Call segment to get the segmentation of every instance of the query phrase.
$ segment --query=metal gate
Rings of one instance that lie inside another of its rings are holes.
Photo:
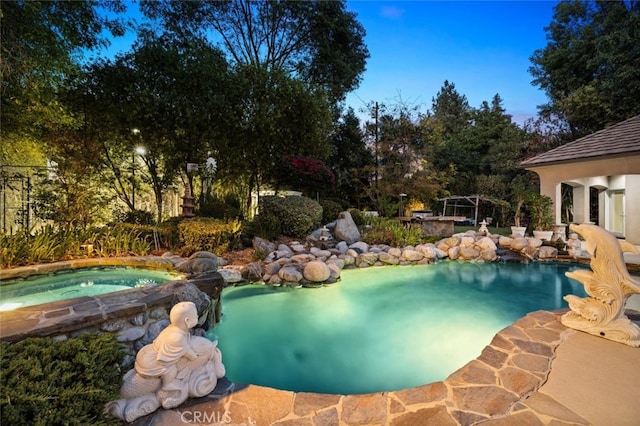
[[[9,165],[0,165],[0,230],[5,234],[12,234],[19,231],[26,230],[30,230],[34,224],[33,205],[33,197],[32,193],[34,184],[42,179],[42,173],[48,169],[45,167]]]

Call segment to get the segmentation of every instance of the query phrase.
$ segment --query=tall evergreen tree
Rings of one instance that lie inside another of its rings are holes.
[[[461,95],[455,88],[455,84],[445,80],[440,90],[432,100],[432,106],[431,110],[432,116],[437,123],[440,130],[440,137],[447,138],[459,132],[469,124],[471,109],[465,95]]]
[[[438,170],[451,170],[453,165],[453,170],[459,172],[459,166],[467,161],[461,138],[462,133],[470,124],[472,110],[469,105],[466,97],[457,91],[454,84],[445,79],[444,85],[432,100],[432,107],[429,116],[422,121],[429,133],[429,140],[432,162]]]
[[[331,140],[332,150],[327,163],[331,165],[336,177],[336,196],[342,201],[358,207],[363,207],[361,196],[363,189],[369,186],[373,167],[373,153],[367,148],[364,135],[361,129],[360,121],[353,109],[349,108],[334,125],[334,130]]]

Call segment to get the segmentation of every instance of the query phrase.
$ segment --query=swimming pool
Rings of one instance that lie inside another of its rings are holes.
[[[16,280],[5,282],[0,285],[0,311],[10,310],[28,306],[85,296],[94,296],[147,285],[157,285],[171,280],[180,279],[182,275],[164,270],[157,270],[123,267],[96,267],[91,268],[61,271],[54,274],[34,276],[23,280]]]
[[[228,379],[238,383],[251,383],[285,390],[341,394],[351,394],[404,389],[441,380],[479,355],[495,334],[529,312],[540,310],[552,310],[567,307],[561,297],[569,293],[585,297],[582,285],[566,277],[563,273],[586,266],[562,263],[488,263],[440,262],[433,265],[372,268],[343,271],[341,284],[315,289],[291,289],[254,285],[225,289],[222,296],[223,320],[207,334],[212,339],[218,338],[224,356]]]

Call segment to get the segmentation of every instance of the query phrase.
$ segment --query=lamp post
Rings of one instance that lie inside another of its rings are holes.
[[[404,193],[400,193],[402,194],[399,194],[400,200],[399,217],[403,217],[403,198],[407,196],[408,195]]]
[[[132,176],[131,182],[132,186],[132,210],[136,211],[135,210],[135,182],[136,154],[143,156],[146,152],[145,148],[141,146],[137,146],[132,153],[132,172],[131,176]],[[140,130],[136,128],[132,129],[132,134],[137,136],[140,134]]]

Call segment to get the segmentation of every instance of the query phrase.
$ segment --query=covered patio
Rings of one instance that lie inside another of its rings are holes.
[[[522,162],[521,166],[538,174],[540,178],[540,192],[553,200],[556,223],[561,223],[561,192],[563,184],[571,186],[573,197],[573,222],[578,223],[594,222],[598,225],[633,244],[640,244],[640,114],[592,134],[551,150]],[[597,213],[591,215],[591,203],[597,204]]]

